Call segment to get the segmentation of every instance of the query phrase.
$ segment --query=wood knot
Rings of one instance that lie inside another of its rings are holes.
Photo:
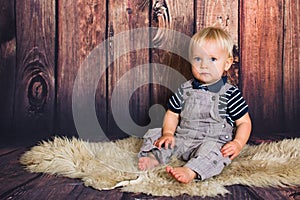
[[[156,0],[153,6],[153,18],[157,24],[159,21],[160,16],[162,17],[165,22],[165,23],[169,24],[170,22],[170,17],[169,10],[167,4],[165,0],[161,1],[163,0]]]
[[[29,112],[40,113],[44,112],[43,111],[44,106],[46,102],[48,94],[48,89],[47,84],[44,78],[39,74],[36,74],[30,81],[28,87],[28,95],[27,95],[29,103]]]

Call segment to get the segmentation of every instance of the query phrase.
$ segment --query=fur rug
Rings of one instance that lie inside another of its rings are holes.
[[[229,192],[224,186],[239,184],[250,186],[267,187],[285,187],[295,185],[300,185],[300,138],[296,139],[287,139],[282,141],[263,144],[256,146],[246,146],[237,158],[217,176],[204,181],[196,181],[189,184],[181,184],[171,177],[165,170],[165,166],[160,166],[146,172],[142,172],[137,169],[137,153],[142,143],[141,139],[132,137],[112,142],[106,142],[92,143],[73,138],[74,139],[60,138],[57,137],[50,141],[44,141],[27,152],[20,158],[20,162],[31,172],[39,172],[60,175],[72,178],[78,178],[82,180],[86,186],[90,186],[99,190],[106,190],[121,187],[122,191],[133,192],[140,192],[157,196],[177,196],[183,194],[188,194],[192,196],[212,196],[223,195]],[[174,166],[179,166],[184,163],[174,158],[169,165]]]

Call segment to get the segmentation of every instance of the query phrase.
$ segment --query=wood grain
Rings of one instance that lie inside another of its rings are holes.
[[[256,2],[242,1],[240,9],[241,11],[240,20],[241,62],[241,72],[242,90],[249,105],[250,113],[253,119],[253,135],[270,135],[283,131],[283,87],[282,85],[283,77],[282,59],[283,55],[283,34],[282,30],[283,24],[283,20],[277,20],[279,19],[283,19],[283,1],[279,0],[270,0],[266,1],[258,1]]]
[[[6,0],[0,2],[0,10],[1,8],[0,17],[0,30],[6,30],[4,31],[0,31],[0,92],[2,96],[0,99],[0,124],[1,136],[5,138],[9,138],[12,131],[13,112],[14,102],[15,81],[16,59],[16,46],[15,27],[14,20],[15,22],[14,5],[14,1]]]
[[[284,49],[283,64],[283,89],[284,117],[285,125],[284,130],[290,132],[300,131],[300,106],[299,102],[300,98],[300,35],[299,37],[300,29],[300,18],[299,14],[300,2],[298,1],[290,1],[286,0],[284,8],[285,8],[284,13],[284,44],[283,51]]]
[[[105,40],[106,28],[106,2],[98,0],[79,0],[74,2],[66,0],[58,2],[58,51],[57,82],[57,126],[56,133],[59,134],[72,136],[78,134],[74,121],[72,109],[72,99],[73,89],[78,91],[79,94],[86,95],[84,88],[97,84],[88,78],[95,78],[92,71],[86,70],[86,73],[78,75],[78,73],[82,63],[87,59],[87,57],[97,46],[99,44]],[[102,113],[106,113],[106,101],[104,97],[106,93],[106,76],[104,75],[101,80],[98,77],[99,85],[99,89],[96,97],[98,102],[102,102],[96,105],[101,112]],[[74,82],[77,77],[79,82],[78,88],[74,88]],[[105,115],[99,120],[105,124]],[[81,106],[85,107],[87,102],[83,101]],[[82,116],[87,120],[88,120],[90,116]]]
[[[109,42],[108,57],[108,63],[113,63],[108,66],[108,103],[109,107],[108,120],[108,136],[111,138],[123,137],[127,134],[132,134],[118,124],[116,124],[115,117],[117,116],[113,116],[112,109],[115,109],[119,113],[124,113],[124,110],[130,110],[131,116],[127,116],[123,117],[122,121],[129,120],[131,117],[135,124],[142,126],[147,122],[147,115],[149,104],[149,86],[145,85],[141,87],[140,86],[136,92],[134,89],[137,85],[139,80],[149,80],[149,69],[138,66],[149,63],[149,49],[134,50],[121,56],[121,52],[126,52],[135,47],[135,43],[147,42],[149,39],[149,34],[146,30],[143,34],[128,34],[129,29],[134,32],[136,28],[144,28],[149,26],[149,10],[141,7],[143,1],[135,0],[110,0],[108,10],[108,38]],[[136,70],[129,81],[128,79],[122,84],[117,86],[117,82],[121,79],[121,77],[132,70]],[[116,96],[115,103],[112,105],[112,93],[117,88],[119,92]],[[123,98],[131,94],[132,94],[129,102]],[[126,32],[123,36],[118,36],[118,34]],[[118,38],[120,42],[115,42],[116,38]],[[125,37],[123,39],[119,37]]]
[[[55,67],[55,1],[35,1],[26,0],[16,2],[16,10],[17,58],[16,85],[14,116],[14,127],[18,136],[20,137],[24,136],[36,138],[49,137],[53,132],[54,105],[55,97],[54,75]]]
[[[235,44],[238,44],[238,27],[239,29],[238,18],[239,14],[238,11],[239,1],[237,0],[223,0],[215,1],[205,0],[203,1],[196,1],[196,30],[198,31],[205,27],[210,26],[214,26],[221,27],[230,33],[234,40]]]
[[[181,74],[187,79],[189,79],[192,77],[190,69],[190,63],[181,56],[183,55],[176,55],[174,52],[176,52],[175,49],[186,48],[186,50],[182,49],[183,52],[188,50],[186,45],[182,45],[181,41],[176,41],[170,33],[166,32],[159,33],[159,29],[170,29],[178,32],[190,37],[192,36],[195,30],[194,25],[194,12],[192,12],[194,9],[194,2],[190,1],[177,1],[179,0],[171,1],[166,0],[163,5],[155,4],[153,6],[152,13],[153,11],[151,22],[153,27],[158,27],[158,33],[153,33],[152,37],[154,40],[151,42],[157,43],[157,41],[153,38],[161,38],[159,42],[163,45],[165,41],[174,51],[172,52],[166,51],[159,46],[151,51],[151,61],[153,68],[152,72],[152,76],[168,85],[176,84],[176,80],[167,73],[169,71],[155,70],[155,65],[164,65],[177,71]],[[161,105],[166,108],[167,102],[171,94],[170,88],[167,88],[160,85],[154,84],[151,91],[151,104],[157,104]],[[162,116],[157,116],[161,119],[156,119],[163,121]],[[160,8],[163,12],[158,12]],[[177,88],[178,86],[181,84],[177,84]],[[158,36],[157,34],[162,34]]]
[[[14,23],[15,19],[14,6],[14,1],[6,0],[2,0],[0,3],[0,11],[1,9],[0,16],[0,44],[4,43],[13,39],[15,35],[15,28]]]

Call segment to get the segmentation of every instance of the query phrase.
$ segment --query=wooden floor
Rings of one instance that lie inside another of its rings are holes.
[[[69,199],[71,200],[76,199],[103,199],[107,200],[111,199],[116,200],[124,200],[153,199],[157,200],[180,199],[187,199],[191,200],[196,199],[221,199],[228,200],[232,199],[245,200],[249,199],[253,200],[257,199],[266,200],[274,200],[289,199],[291,200],[300,199],[300,187],[295,187],[286,189],[264,188],[258,188],[235,185],[227,188],[232,194],[217,198],[208,198],[192,197],[185,195],[174,198],[168,197],[155,197],[143,194],[123,193],[118,189],[107,191],[99,191],[89,187],[85,187],[81,181],[76,179],[72,179],[50,175],[44,174],[36,174],[30,173],[24,170],[23,166],[19,164],[19,157],[30,147],[21,146],[17,145],[13,146],[4,145],[0,145],[0,200],[5,199],[9,200],[14,199],[27,199],[32,200],[53,199],[57,200],[64,199],[62,200]]]

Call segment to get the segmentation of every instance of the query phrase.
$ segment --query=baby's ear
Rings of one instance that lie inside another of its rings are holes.
[[[232,65],[233,63],[233,57],[229,57],[229,59],[228,57],[225,64],[226,66],[225,67],[225,71],[228,71]]]

